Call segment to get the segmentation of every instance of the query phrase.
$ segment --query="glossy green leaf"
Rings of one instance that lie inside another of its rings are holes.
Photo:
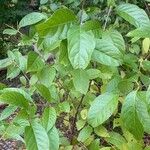
[[[109,134],[107,130],[104,126],[99,126],[95,128],[94,129],[95,134],[101,137],[109,137]]]
[[[105,31],[102,35],[102,37],[105,41],[106,39],[108,43],[108,41],[114,44],[120,51],[124,52],[125,50],[125,42],[121,34],[116,30],[107,30],[109,31]]]
[[[15,106],[9,106],[5,108],[2,112],[0,116],[0,121],[1,121],[7,118],[13,113],[14,113],[14,111],[18,108]]]
[[[56,112],[54,108],[52,107],[50,108],[45,108],[45,109],[42,115],[42,119],[41,119],[43,127],[45,128],[47,132],[55,125],[56,119],[57,115],[56,117]]]
[[[138,99],[137,97],[136,105],[136,109],[138,117],[140,121],[143,126],[145,132],[150,133],[150,115],[148,111],[148,108],[146,104],[143,100],[144,99]]]
[[[136,91],[132,91],[134,92],[129,93],[126,98],[122,108],[121,116],[124,127],[136,137],[134,138],[140,139],[142,138],[144,130],[142,125],[138,117],[136,105],[137,98]]]
[[[38,54],[34,52],[30,52],[28,53],[27,68],[28,72],[34,72],[39,71],[44,67],[44,63],[42,59],[41,59],[39,55],[38,57]]]
[[[73,77],[73,83],[76,90],[77,91],[78,91],[83,94],[86,94],[88,90],[89,84],[89,78],[87,72],[84,70],[75,70],[72,75]]]
[[[97,69],[89,69],[88,68],[87,73],[89,77],[89,79],[94,79],[100,77],[101,71]]]
[[[30,94],[28,93],[24,90],[20,88],[6,88],[2,90],[2,93],[9,92],[17,92],[21,94],[25,97],[25,99],[29,101],[33,101]]]
[[[72,22],[76,21],[76,17],[71,10],[70,10],[66,8],[63,8],[59,9],[56,11],[55,12],[48,20],[43,23],[40,24],[36,26],[37,30],[41,37],[42,36],[46,36],[47,34],[58,30],[58,28],[60,28],[64,30],[65,31],[67,31],[68,27]]]
[[[14,29],[5,29],[3,32],[3,34],[14,35],[16,35],[18,31]]]
[[[37,84],[36,87],[41,96],[46,100],[50,102],[51,100],[51,96],[50,92],[48,88],[42,84]]]
[[[27,149],[28,150],[49,150],[49,139],[47,134],[45,130],[39,123],[35,122],[34,121],[31,125],[31,126],[26,127],[25,130],[25,142]]]
[[[142,27],[148,25],[146,24],[150,24],[150,21],[147,15],[144,10],[140,8],[136,5],[127,3],[128,4],[122,4],[118,6],[116,10],[118,14],[131,24],[135,26],[136,27]]]
[[[112,66],[118,66],[120,65],[123,58],[123,56],[119,49],[111,42],[109,42],[105,39],[97,39],[96,42],[96,48],[93,53],[92,58],[93,60],[105,65]]]
[[[43,14],[38,12],[33,12],[29,14],[28,14],[24,17],[22,19],[19,23],[19,26],[20,28],[23,27],[35,24],[42,20],[47,18],[46,15]]]
[[[114,145],[119,149],[121,150],[125,149],[125,144],[127,144],[127,141],[123,138],[124,137],[119,134],[115,132],[111,132],[109,133],[110,137],[105,138],[106,141]],[[127,146],[126,147],[127,149]]]
[[[106,93],[104,94],[103,94],[99,96],[95,99],[91,105],[91,106],[88,113],[88,123],[94,127],[96,127],[100,125],[106,121],[113,113],[117,107],[118,103],[118,95],[111,93]]]
[[[40,83],[46,86],[46,87],[50,87],[51,86],[53,81],[55,78],[56,72],[55,68],[54,68],[50,66],[45,66],[42,70],[38,72],[38,75],[37,73],[39,83]]]
[[[6,68],[7,67],[12,64],[12,63],[11,59],[7,58],[5,59],[1,59],[0,62],[0,69]]]
[[[68,56],[71,63],[74,69],[85,69],[88,65],[91,59],[91,56],[95,47],[95,41],[93,33],[89,31],[89,32],[82,30],[80,26],[74,26],[70,29],[69,30],[67,35],[68,45]]]
[[[87,126],[83,128],[80,132],[78,136],[78,139],[77,140],[82,142],[86,142],[84,141],[89,138],[92,132],[92,127],[88,126]]]
[[[59,141],[59,135],[58,131],[55,126],[48,132],[49,142],[49,150],[58,150],[59,148],[59,143],[60,139]]]
[[[28,103],[28,102],[23,95],[18,92],[14,91],[10,91],[6,92],[0,95],[0,101],[5,103],[20,107],[23,107],[27,109],[29,104]]]

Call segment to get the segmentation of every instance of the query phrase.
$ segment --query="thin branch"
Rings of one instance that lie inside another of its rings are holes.
[[[78,106],[76,111],[75,116],[73,120],[72,127],[72,131],[71,129],[72,133],[72,139],[75,133],[76,125],[76,123],[77,119],[79,111],[80,111],[80,108],[84,99],[85,95],[83,94],[81,98]],[[89,91],[90,91],[91,84],[92,80],[91,80],[89,84],[88,92]]]
[[[148,13],[148,15],[150,15],[150,11],[146,1],[144,0],[143,1],[145,6]]]
[[[81,4],[82,3],[81,9],[80,20],[80,25],[82,25],[83,14],[85,2],[87,0],[82,0]]]
[[[103,30],[105,30],[107,25],[110,14],[112,10],[112,6],[110,6],[108,10],[108,11],[105,22]]]
[[[85,96],[84,94],[83,94],[79,103],[78,108],[77,106],[77,111],[76,111],[74,119],[72,125],[72,137],[75,133],[75,130],[77,118],[80,108],[82,104],[83,100]]]

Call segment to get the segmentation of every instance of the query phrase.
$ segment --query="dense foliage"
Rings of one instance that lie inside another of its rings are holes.
[[[148,150],[150,147],[144,144],[143,138],[145,134],[150,134],[150,55],[149,51],[150,45],[150,30],[149,9],[148,0],[139,1],[133,0],[129,1],[113,0],[97,0],[89,1],[84,0],[81,2],[77,0],[56,1],[40,0],[40,12],[33,12],[23,17],[17,26],[8,28],[3,31],[4,36],[20,37],[15,49],[7,51],[7,58],[0,60],[0,69],[7,69],[7,79],[19,78],[21,84],[17,87],[8,87],[1,83],[0,86],[0,99],[1,103],[8,104],[1,114],[0,119],[0,130],[1,138],[11,138],[19,140],[23,142],[28,150],[56,150],[60,149],[69,150],[73,149],[106,150],[116,149],[117,150]],[[16,111],[17,115],[8,123],[7,118]],[[28,29],[24,35],[23,29]]]

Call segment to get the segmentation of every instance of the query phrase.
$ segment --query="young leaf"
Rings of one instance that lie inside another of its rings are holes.
[[[40,4],[42,5],[47,3],[49,1],[47,0],[40,0]]]
[[[0,116],[0,121],[1,121],[7,118],[13,113],[14,113],[14,111],[18,108],[15,106],[9,106],[3,110]]]
[[[122,108],[121,116],[124,127],[131,133],[135,136],[136,139],[141,139],[143,135],[143,127],[138,117],[137,111],[136,108],[136,99],[137,101],[136,93],[137,95],[136,91],[132,91],[134,92],[129,93],[126,98]]]
[[[139,27],[143,27],[147,25],[148,24],[150,24],[150,21],[147,15],[144,10],[139,8],[137,5],[131,4],[122,4],[118,6],[117,9],[116,8],[118,14],[131,24],[138,28]]]
[[[95,128],[94,127],[94,131],[98,136],[103,137],[109,137],[109,134],[107,130],[104,126],[99,126]]]
[[[11,65],[12,63],[11,59],[7,58],[5,59],[0,60],[0,70],[5,68]]]
[[[28,150],[49,150],[49,139],[47,134],[45,130],[39,123],[35,122],[34,121],[31,125],[31,126],[26,127],[25,130],[25,141],[27,149]]]
[[[28,53],[27,68],[28,72],[34,72],[39,71],[44,67],[44,63],[42,59],[41,59],[39,55],[38,57],[38,54],[34,52],[30,52]]]
[[[41,84],[37,84],[36,87],[41,96],[46,100],[50,102],[51,100],[51,95],[49,90],[45,85]]]
[[[88,123],[94,127],[96,127],[100,125],[106,121],[113,113],[117,107],[118,103],[118,95],[111,93],[106,93],[104,94],[103,94],[99,96],[95,99],[91,105],[91,106],[88,113]]]
[[[57,115],[56,117],[56,112],[54,108],[52,107],[50,108],[45,108],[45,109],[42,116],[42,121],[41,119],[43,127],[45,128],[47,132],[55,125],[56,119]]]
[[[55,68],[54,68],[50,66],[46,66],[40,71],[39,71],[37,75],[38,77],[39,82],[47,87],[50,87],[52,83],[55,78],[56,72]]]
[[[88,126],[87,126],[83,128],[80,132],[78,136],[77,140],[82,142],[86,141],[86,138],[87,140],[90,136],[93,130],[92,131],[92,127]]]
[[[72,75],[73,77],[73,83],[76,90],[77,91],[78,91],[83,94],[86,94],[88,90],[89,84],[89,78],[87,72],[84,70],[75,70]]]
[[[47,18],[46,15],[43,14],[38,12],[33,12],[29,14],[28,14],[24,17],[22,19],[19,23],[19,26],[20,28],[23,27],[35,24],[42,20]]]
[[[58,131],[55,126],[48,132],[49,142],[49,150],[58,150],[59,148],[59,135]]]
[[[142,48],[142,52],[143,54],[147,54],[149,50],[150,46],[150,39],[149,38],[145,38],[143,41]]]
[[[97,69],[89,69],[88,68],[87,73],[89,77],[89,79],[94,79],[100,77],[101,71]]]
[[[71,63],[74,69],[85,69],[88,65],[91,59],[91,56],[95,47],[95,41],[93,33],[91,31],[87,32],[83,30],[82,30],[80,26],[74,26],[70,29],[69,30],[67,35],[68,43],[68,56]]]
[[[127,141],[119,134],[115,132],[111,132],[110,134],[109,132],[110,137],[105,138],[106,141],[114,145],[119,149],[121,150],[125,148],[125,144],[127,149],[128,148],[126,144],[127,144]]]
[[[18,31],[14,29],[5,29],[3,32],[3,34],[14,35],[16,35]]]

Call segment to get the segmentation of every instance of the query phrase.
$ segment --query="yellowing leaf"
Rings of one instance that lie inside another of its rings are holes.
[[[145,38],[143,41],[142,46],[142,54],[144,54],[148,53],[150,46],[150,39],[149,38]]]
[[[87,112],[88,114],[87,109],[83,109],[80,114],[81,114],[81,117],[84,121],[87,117]]]

